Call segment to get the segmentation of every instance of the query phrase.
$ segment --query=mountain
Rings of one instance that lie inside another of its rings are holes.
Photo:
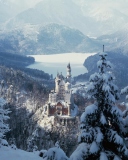
[[[1,24],[10,19],[11,17],[16,16],[16,12],[14,12],[15,8],[12,4],[13,3],[6,1],[8,0],[0,0],[0,24]]]
[[[107,58],[113,65],[112,69],[110,69],[110,70],[114,76],[115,77],[115,81],[117,85],[120,89],[126,86],[127,86],[128,78],[128,74],[127,70],[128,66],[128,57],[127,55],[123,55],[123,53],[118,51],[119,52],[115,51],[108,51],[107,54],[108,54]],[[99,54],[98,54],[91,56],[86,59],[84,63],[84,66],[87,68],[88,72],[89,73],[86,73],[77,77],[76,79],[79,80],[84,80],[84,81],[89,79],[90,75],[91,75],[96,72],[98,72],[97,63],[99,60]]]
[[[113,2],[105,0],[101,1],[101,0],[96,1],[92,0],[91,1],[75,0],[53,0],[55,1],[47,0],[43,0],[41,1],[31,8],[29,8],[18,14],[17,15],[6,22],[4,28],[9,29],[17,28],[25,26],[26,24],[39,25],[45,25],[51,23],[56,23],[70,27],[75,28],[87,35],[94,36],[99,36],[105,34],[112,33],[116,31],[126,24],[128,20],[128,14],[126,11],[127,2],[125,6],[125,4],[124,0],[122,2],[119,0],[118,1],[120,5],[120,8],[118,4],[117,6],[117,2]]]
[[[124,54],[128,55],[128,31],[127,27],[128,25],[127,25],[123,27],[124,28],[112,34],[101,36],[97,38],[97,41],[101,42],[105,45],[105,49],[108,51],[112,50],[123,53]]]
[[[6,1],[1,0],[0,13],[1,11],[0,18],[1,23],[0,38],[0,47],[1,51],[22,54],[45,54],[69,52],[95,52],[99,51],[99,46],[105,45],[106,50],[115,50],[117,47],[117,50],[121,49],[122,52],[127,53],[127,32],[124,28],[124,26],[127,26],[128,18],[128,14],[127,9],[128,5],[125,0],[118,0],[115,2],[108,0],[99,0],[95,1],[93,0],[89,1],[85,0],[53,0],[55,1],[47,0],[37,0],[39,1],[32,0],[31,5],[29,4],[30,0],[26,2],[25,0],[21,3],[21,0],[19,1],[12,0]],[[19,9],[20,5],[22,7]]]
[[[31,7],[36,6],[34,5],[40,1],[41,0],[35,0],[37,1],[33,0],[27,0],[29,1],[21,0],[16,1],[18,0],[0,0],[0,24],[1,24],[7,21],[21,12],[22,12],[27,9]]]
[[[64,25],[75,28],[84,28],[86,27],[85,20],[84,16],[83,16],[81,11],[79,7],[74,3],[70,0],[53,0],[55,1],[48,0],[44,0],[40,2],[34,7],[22,12],[7,22],[6,26],[7,28],[19,27],[19,24],[23,26],[26,24],[32,24],[36,25],[38,24],[45,25],[51,23],[57,23],[63,25]],[[75,27],[78,26],[80,27]],[[75,20],[74,18],[75,16]]]
[[[32,25],[28,24],[24,26],[20,29],[19,28],[11,30],[12,31],[1,31],[0,34],[0,50],[4,52],[7,52],[20,54],[24,55],[39,54],[52,54],[56,53],[77,52],[97,52],[101,51],[101,47],[104,43],[105,47],[105,51],[115,51],[120,52],[127,55],[128,54],[127,49],[128,51],[128,37],[127,33],[128,33],[127,25],[124,26],[123,29],[119,30],[116,32],[112,34],[105,35],[95,38],[91,38],[85,35],[80,31],[76,29],[62,25],[57,24],[55,23],[51,23],[53,24],[48,24],[44,26],[38,25]]]
[[[86,36],[81,32],[80,31],[66,26],[53,23],[45,26],[41,27],[30,25],[25,26],[22,30],[16,29],[12,31],[4,32],[0,34],[0,47],[1,51],[22,54],[47,54],[57,53],[74,52],[91,52],[98,51],[99,49],[99,43],[98,43],[93,39],[92,39],[87,36]]]
[[[47,84],[46,81],[48,82],[49,78],[50,80],[50,75],[48,73],[42,72],[44,71],[34,69],[26,68],[27,66],[34,63],[35,61],[35,59],[34,58],[29,56],[25,56],[9,53],[4,52],[0,52],[0,67],[2,67],[4,71],[4,67],[10,68],[10,71],[11,73],[11,69],[17,70],[23,72],[23,74],[27,74],[29,76],[42,81]],[[0,76],[0,81],[3,73],[4,72],[2,72]]]

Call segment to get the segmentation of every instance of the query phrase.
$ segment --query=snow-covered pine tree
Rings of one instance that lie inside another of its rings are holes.
[[[125,88],[121,90],[121,94],[126,94],[126,99],[127,101],[125,105],[126,105],[126,109],[124,110],[123,115],[125,126],[125,138],[127,142],[127,148],[128,146],[128,86],[126,87]]]
[[[33,132],[31,137],[28,138],[27,143],[27,151],[32,152],[39,150],[38,149],[37,144],[36,146],[37,142],[38,137],[39,139],[38,128],[36,128],[34,132]]]
[[[98,55],[101,57],[97,64],[98,69],[99,67],[99,72],[94,74],[90,76],[90,83],[88,87],[88,93],[95,99],[95,103],[91,105],[86,107],[84,112],[81,117],[81,126],[80,124],[81,133],[78,139],[79,145],[70,158],[72,160],[92,160],[90,159],[97,160],[125,160],[128,155],[128,151],[126,147],[123,135],[124,127],[122,115],[122,113],[116,106],[115,101],[118,100],[119,96],[118,90],[117,86],[113,84],[113,77],[111,73],[107,70],[112,66],[110,62],[106,60],[107,53],[103,52],[102,52]]]
[[[55,144],[55,147],[49,149],[43,156],[43,160],[69,160],[69,159],[66,155],[64,151],[60,148],[58,140]]]
[[[0,146],[3,145],[8,145],[7,141],[4,139],[5,135],[5,133],[9,131],[10,130],[8,124],[5,123],[5,121],[9,119],[9,116],[7,116],[9,112],[10,113],[11,112],[7,109],[4,109],[4,104],[5,106],[6,102],[3,98],[0,98]]]

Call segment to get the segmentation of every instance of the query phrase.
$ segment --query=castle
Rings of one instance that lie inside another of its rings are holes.
[[[70,118],[71,114],[71,110],[74,109],[74,104],[73,97],[71,89],[71,69],[70,62],[67,66],[67,74],[65,78],[62,74],[61,72],[61,74],[57,73],[57,75],[55,79],[55,90],[52,90],[50,94],[49,95],[49,100],[47,106],[47,115],[50,116],[54,115],[65,116],[69,116]]]

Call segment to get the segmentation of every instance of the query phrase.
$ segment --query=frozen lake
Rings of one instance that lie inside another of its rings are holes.
[[[28,68],[32,68],[42,70],[47,73],[52,74],[53,74],[53,77],[55,77],[57,73],[57,72],[61,73],[61,71],[64,76],[66,75],[66,68],[68,63],[70,62],[71,66],[72,73],[72,77],[82,74],[87,72],[87,70],[83,65],[84,62],[86,58],[90,56],[96,54],[94,53],[64,53],[62,54],[43,55],[29,55],[35,58],[35,63],[29,66],[28,67]]]

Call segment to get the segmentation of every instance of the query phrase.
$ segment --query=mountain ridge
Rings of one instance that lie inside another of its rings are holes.
[[[71,0],[66,1],[60,0],[51,1],[47,0],[43,0],[39,2],[33,7],[27,9],[8,20],[4,26],[5,29],[9,29],[17,27],[20,25],[24,26],[24,25],[28,24],[35,25],[46,25],[50,23],[57,23],[62,25],[66,25],[66,26],[75,28],[87,35],[95,36],[99,36],[105,34],[112,33],[116,31],[126,24],[128,20],[128,13],[123,12],[123,8],[125,10],[125,5],[124,1],[121,10],[118,5],[116,3],[108,1],[104,1],[104,3],[100,1],[97,1],[97,3],[93,1],[89,2],[85,1]],[[112,4],[111,6],[110,8],[110,4]]]

